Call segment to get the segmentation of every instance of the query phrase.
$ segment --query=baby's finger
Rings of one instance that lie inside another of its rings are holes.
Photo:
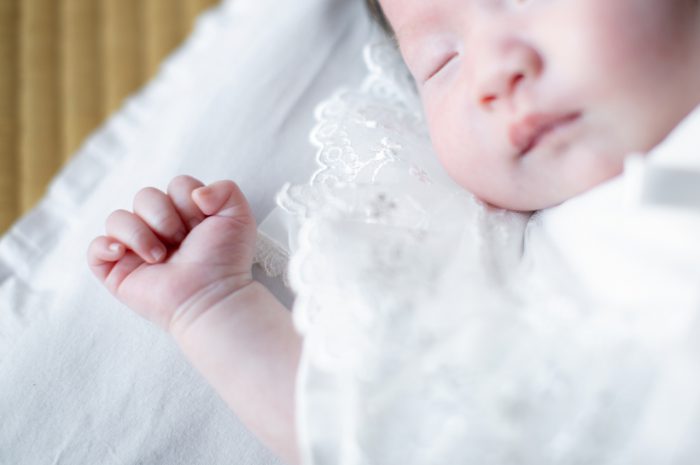
[[[214,215],[226,217],[235,218],[240,221],[255,221],[249,205],[244,195],[235,182],[228,180],[222,180],[198,189],[193,192],[193,197],[203,212],[207,215]]]
[[[157,235],[173,244],[179,244],[186,236],[187,230],[180,216],[168,195],[157,189],[150,186],[139,191],[134,198],[133,207],[134,213],[144,221]]]
[[[192,199],[192,192],[198,188],[204,186],[202,182],[190,176],[182,175],[172,179],[167,188],[167,192],[182,219],[189,229],[193,229],[196,225],[200,223],[205,219],[205,215]]]
[[[144,263],[142,259],[132,251],[127,251],[122,258],[113,266],[104,282],[105,286],[114,294],[116,294],[123,281],[135,270]]]
[[[88,247],[87,254],[88,265],[93,273],[100,281],[104,282],[116,262],[123,257],[126,250],[124,246],[120,243],[111,238],[103,236],[99,236],[92,241]]]
[[[106,224],[107,235],[116,239],[128,248],[132,250],[145,261],[150,263],[154,263],[158,262],[165,257],[167,250],[165,246],[150,228],[141,218],[130,212],[123,210],[117,210],[110,215],[107,219]]]

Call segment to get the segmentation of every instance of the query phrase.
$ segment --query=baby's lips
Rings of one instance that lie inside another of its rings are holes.
[[[580,116],[580,113],[569,113],[543,114],[533,113],[525,117],[519,121],[511,125],[509,129],[509,138],[513,146],[523,155],[536,146],[538,141],[551,130],[574,121]]]

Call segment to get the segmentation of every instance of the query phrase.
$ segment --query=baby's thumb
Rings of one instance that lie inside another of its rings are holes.
[[[253,216],[248,203],[240,188],[233,181],[227,180],[223,180],[195,189],[192,193],[192,199],[206,216],[217,216],[233,218],[252,218]]]

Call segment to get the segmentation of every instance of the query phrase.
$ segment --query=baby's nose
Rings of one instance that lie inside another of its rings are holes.
[[[511,42],[497,44],[489,48],[483,49],[475,64],[476,75],[475,84],[475,99],[478,106],[486,110],[493,110],[498,103],[504,102],[512,104],[515,95],[521,87],[529,85],[541,75],[543,67],[543,59],[536,49],[528,44],[521,41],[509,41]]]

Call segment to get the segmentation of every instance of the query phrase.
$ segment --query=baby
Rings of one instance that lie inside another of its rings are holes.
[[[409,0],[367,0],[373,10],[394,37],[417,84],[436,154],[454,180],[488,203],[507,209],[529,211],[554,206],[621,173],[626,154],[650,151],[700,102],[700,5],[697,0]],[[193,366],[198,369],[252,432],[289,464],[301,461],[295,434],[294,388],[302,341],[293,328],[290,312],[261,284],[253,279],[251,270],[256,236],[256,223],[244,196],[233,181],[219,181],[207,186],[189,176],[173,178],[165,193],[152,187],[141,190],[134,199],[133,211],[115,210],[106,220],[106,236],[97,237],[89,246],[88,263],[95,275],[118,299],[171,334]]]

